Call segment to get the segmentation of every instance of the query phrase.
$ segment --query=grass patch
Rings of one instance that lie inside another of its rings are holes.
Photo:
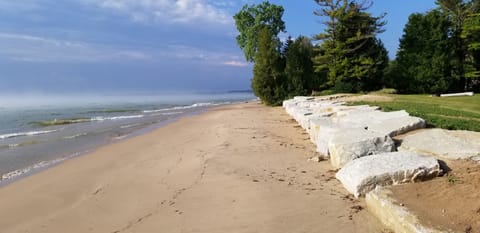
[[[358,105],[367,104],[381,107],[383,111],[395,111],[404,109],[412,115],[425,119],[429,125],[429,126],[453,130],[468,130],[480,132],[480,95],[476,95],[472,97],[447,97],[443,98],[437,97],[433,97],[426,95],[385,95],[393,98],[393,101],[358,101],[348,103],[351,105]]]
[[[324,90],[319,92],[315,92],[314,91],[313,96],[322,96],[333,95],[339,93],[335,90],[333,90],[327,89],[329,90]]]
[[[372,94],[378,95],[385,94],[396,94],[397,92],[398,91],[392,88],[384,88],[382,89],[377,91],[371,92],[369,93]]]
[[[461,179],[454,175],[450,174],[447,177],[447,182],[452,185],[456,184],[463,183],[463,181]]]

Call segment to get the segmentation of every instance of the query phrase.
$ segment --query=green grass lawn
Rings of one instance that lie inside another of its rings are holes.
[[[352,102],[348,104],[354,105],[367,104],[381,107],[383,111],[394,111],[403,109],[410,113],[411,115],[420,117],[426,120],[429,126],[447,129],[468,130],[480,132],[480,95],[476,95],[472,97],[446,97],[442,98],[438,97],[432,97],[428,95],[385,95],[393,98],[393,101],[362,101]]]

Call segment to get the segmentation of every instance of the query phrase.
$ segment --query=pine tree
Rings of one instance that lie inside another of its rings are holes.
[[[479,88],[480,84],[478,80],[480,76],[480,2],[476,0],[437,0],[438,8],[424,14],[416,14],[411,16],[405,28],[403,37],[400,42],[400,49],[397,55],[398,68],[401,73],[399,76],[402,80],[397,81],[397,88],[404,92],[425,93],[455,92],[475,88]]]
[[[314,76],[312,57],[313,51],[313,47],[309,39],[300,35],[295,41],[287,43],[285,57],[286,61],[285,74],[287,81],[287,90],[289,97],[311,94],[313,87],[313,74]]]
[[[348,0],[314,0],[321,7],[313,13],[317,16],[328,18],[323,23],[326,27],[325,31],[314,36],[314,39],[322,42],[321,46],[316,47],[317,56],[314,57],[314,65],[315,71],[328,77],[328,82],[322,86],[324,87],[333,86],[337,83],[337,78],[341,72],[340,64],[340,60],[343,56],[345,51],[341,46],[338,29],[339,25],[339,17],[346,11]]]
[[[285,80],[283,73],[283,68],[281,65],[281,59],[279,50],[275,41],[275,36],[266,27],[265,29],[260,30],[258,42],[258,51],[255,57],[254,72],[254,76],[252,80],[252,87],[254,94],[262,100],[266,105],[279,105],[284,99],[286,95]]]
[[[438,94],[449,90],[456,79],[452,74],[453,65],[450,61],[456,58],[454,53],[455,41],[450,37],[449,30],[452,25],[450,20],[438,10],[434,10],[424,14],[412,14],[409,18],[408,22],[404,29],[404,33],[400,41],[399,50],[397,54],[397,62],[399,70],[402,73],[397,77],[401,79],[395,81],[396,87],[400,92],[409,93],[433,93]]]
[[[480,2],[476,1],[470,5],[469,10],[465,19],[462,30],[461,37],[464,39],[467,46],[467,50],[465,62],[465,76],[467,80],[467,87],[475,91],[480,91]]]
[[[356,92],[381,86],[381,77],[388,61],[383,45],[375,36],[383,31],[382,27],[386,24],[382,20],[383,16],[379,17],[374,17],[366,11],[371,5],[366,2],[358,3],[354,1],[340,0],[315,0],[322,8],[314,13],[317,15],[329,18],[324,23],[327,27],[325,31],[313,37],[322,42],[317,52],[318,54],[314,59],[316,71],[327,75],[328,79],[328,86],[334,87],[339,91]]]
[[[457,81],[450,84],[453,85],[449,88],[453,91],[459,91],[463,90],[467,88],[467,81],[465,76],[466,68],[466,64],[467,48],[466,44],[464,40],[461,36],[462,29],[467,15],[468,4],[463,0],[439,0],[436,2],[439,6],[439,10],[446,16],[449,21],[451,25],[449,29],[450,36],[450,40],[452,40],[453,46],[452,51],[454,55],[451,60],[452,66],[452,77]]]

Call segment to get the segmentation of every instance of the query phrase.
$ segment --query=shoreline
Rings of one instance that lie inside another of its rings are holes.
[[[118,140],[144,133],[152,130],[151,125],[157,125],[160,121],[160,126],[153,126],[153,129],[160,127],[165,120],[186,116],[206,108],[227,104],[252,100],[254,95],[244,94],[230,94],[226,93],[198,94],[161,94],[131,95],[127,94],[109,97],[101,97],[97,99],[85,96],[83,98],[72,96],[64,96],[54,99],[38,96],[35,103],[24,100],[18,101],[18,105],[9,104],[1,114],[0,125],[0,179],[19,174],[38,166],[44,167],[54,161],[84,153]]]
[[[328,162],[316,163],[308,160],[316,151],[303,133],[281,108],[269,108],[256,103],[229,105],[213,108],[201,114],[184,118],[148,133],[99,148],[91,153],[65,161],[59,165],[0,188],[0,208],[7,210],[0,213],[0,224],[5,232],[63,232],[67,229],[72,232],[228,232],[382,232],[384,226],[364,209],[365,201],[352,199],[334,178],[334,172]]]
[[[0,189],[23,179],[60,165],[66,161],[92,153],[100,148],[127,140],[150,133],[160,128],[184,118],[186,118],[204,113],[214,108],[215,108],[227,105],[238,104],[234,102],[235,103],[222,104],[218,106],[211,106],[206,108],[202,108],[191,112],[187,112],[172,118],[168,118],[162,121],[152,124],[117,137],[112,137],[110,140],[82,151],[72,151],[68,154],[60,155],[56,159],[38,162],[27,167],[11,171],[0,175]]]

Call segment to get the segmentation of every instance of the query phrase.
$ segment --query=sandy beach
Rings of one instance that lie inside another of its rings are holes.
[[[344,190],[339,182],[334,178],[335,172],[328,161],[316,162],[307,160],[314,155],[315,149],[308,136],[281,108],[269,108],[256,103],[246,103],[215,108],[199,115],[184,118],[144,135],[102,147],[92,153],[70,160],[57,166],[0,188],[0,220],[1,232],[62,232],[106,232],[110,233],[129,232],[203,232],[208,233],[247,232],[389,232],[366,210],[363,199],[356,200]]]

